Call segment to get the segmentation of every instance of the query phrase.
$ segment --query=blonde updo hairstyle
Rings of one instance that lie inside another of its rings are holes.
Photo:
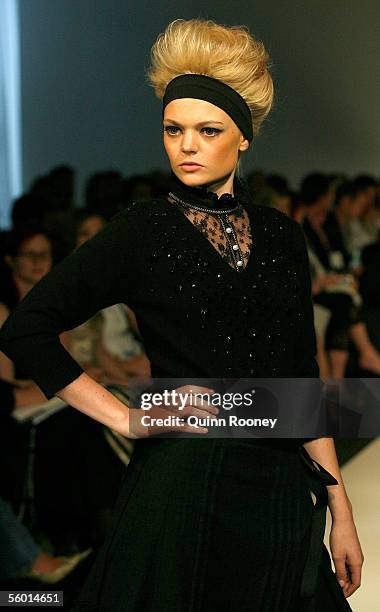
[[[234,89],[243,97],[251,112],[253,132],[256,136],[262,123],[270,111],[273,101],[273,82],[269,70],[269,56],[262,42],[253,38],[246,27],[235,26],[229,27],[220,25],[210,20],[193,19],[189,20],[177,19],[169,24],[164,32],[159,35],[151,50],[151,64],[147,76],[158,98],[162,99],[169,81],[182,74],[201,74],[220,80]]]

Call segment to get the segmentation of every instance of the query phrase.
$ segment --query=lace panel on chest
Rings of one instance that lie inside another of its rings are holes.
[[[252,238],[249,215],[244,207],[240,204],[233,212],[222,214],[214,214],[197,210],[189,206],[184,206],[169,197],[169,201],[178,207],[179,209],[187,218],[204,236],[216,250],[220,255],[230,266],[238,271],[244,270],[249,260],[252,243]]]

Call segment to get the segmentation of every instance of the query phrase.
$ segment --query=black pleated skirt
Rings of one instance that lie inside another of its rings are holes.
[[[98,555],[72,612],[124,612],[237,612],[330,612],[351,610],[332,571],[329,555],[325,547],[320,561],[316,593],[311,597],[301,597],[301,583],[309,552],[314,506],[310,491],[305,465],[301,460],[298,445],[292,440],[210,439],[156,439],[138,440],[131,461],[127,469],[115,509],[113,527]]]

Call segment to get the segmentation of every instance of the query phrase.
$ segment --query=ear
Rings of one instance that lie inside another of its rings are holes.
[[[241,139],[241,141],[239,147],[239,151],[245,151],[249,148],[250,144],[250,143],[247,139],[242,136]]]

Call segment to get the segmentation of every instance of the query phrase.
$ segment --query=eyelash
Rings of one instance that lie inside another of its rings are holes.
[[[222,130],[217,128],[209,127],[204,127],[200,130],[202,131],[206,130],[210,132],[211,130],[212,134],[208,133],[204,134],[208,137],[213,137],[217,135],[222,132]],[[177,130],[181,129],[177,126],[166,126],[165,128],[164,126],[164,131],[170,136],[177,136],[178,132],[174,133],[170,131],[173,130]]]

